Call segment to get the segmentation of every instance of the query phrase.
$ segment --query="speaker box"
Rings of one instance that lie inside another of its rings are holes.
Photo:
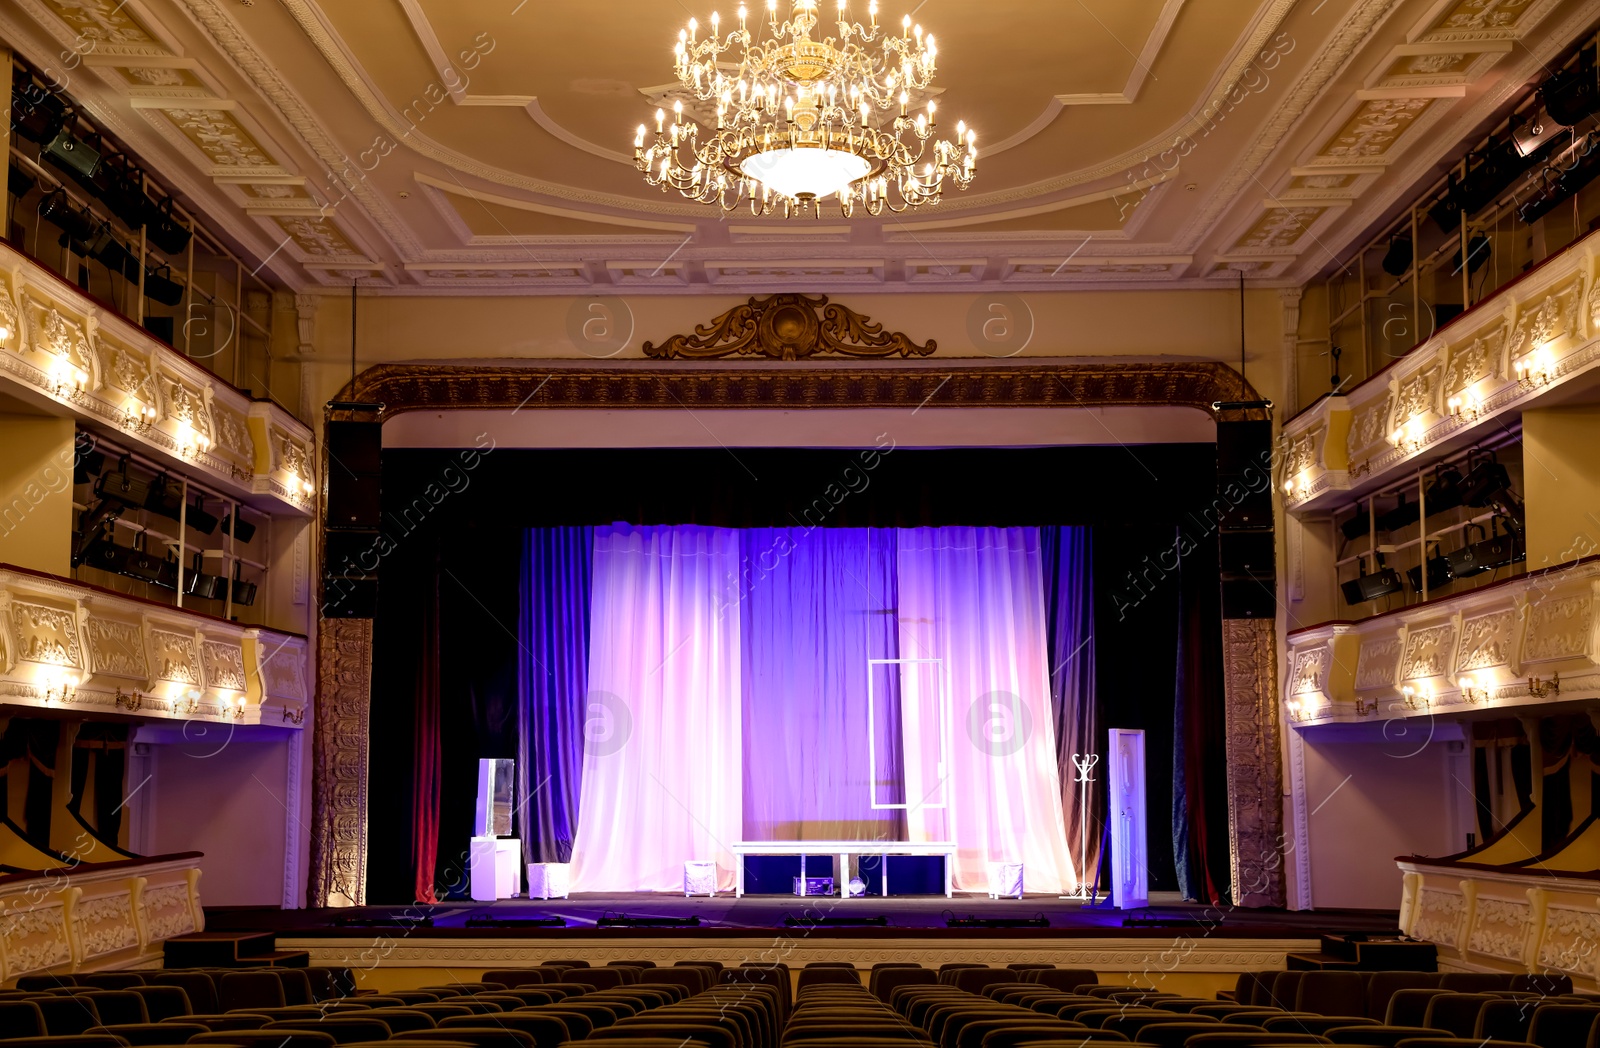
[[[327,527],[330,532],[336,529],[375,529],[381,525],[381,487],[379,475],[374,474],[340,475],[337,470],[330,470],[327,481]]]
[[[346,474],[377,474],[381,472],[381,423],[369,422],[336,421],[327,423],[327,444],[330,461],[329,476],[336,476],[342,472]]]
[[[1275,550],[1274,533],[1270,528],[1245,531],[1223,530],[1219,536],[1219,567],[1224,576],[1233,575],[1260,578],[1271,578],[1275,572]]]
[[[1276,613],[1276,599],[1275,580],[1271,578],[1226,577],[1221,581],[1222,611],[1223,619],[1246,619],[1273,618]]]
[[[358,578],[339,576],[326,576],[323,581],[322,614],[324,618],[372,618],[375,614],[378,592],[378,581],[374,578]]]
[[[326,532],[323,562],[327,573],[331,576],[366,578],[376,577],[378,564],[379,531],[369,529],[331,531]]]
[[[1272,424],[1270,420],[1262,421],[1222,421],[1217,423],[1217,467],[1220,488],[1222,475],[1243,475],[1249,471],[1269,470],[1272,439]]]

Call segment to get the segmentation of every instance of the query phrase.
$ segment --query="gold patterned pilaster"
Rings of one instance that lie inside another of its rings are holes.
[[[1275,622],[1271,619],[1226,619],[1223,628],[1231,873],[1234,904],[1249,907],[1283,907],[1286,903],[1282,825],[1282,781],[1275,657]]]
[[[311,868],[307,903],[311,908],[353,906],[364,904],[367,842],[366,806],[371,679],[372,621],[367,619],[321,619],[318,631],[318,681],[313,742],[313,804],[311,842]]]

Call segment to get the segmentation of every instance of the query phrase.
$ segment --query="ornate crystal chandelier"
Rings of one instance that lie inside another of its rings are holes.
[[[906,16],[899,36],[879,29],[876,0],[869,2],[869,25],[849,21],[848,0],[837,0],[836,37],[814,39],[819,24],[817,0],[794,0],[791,17],[779,23],[776,0],[767,0],[769,37],[748,28],[746,7],[738,7],[738,28],[723,35],[718,14],[712,13],[709,35],[702,38],[695,19],[679,35],[674,68],[692,107],[687,117],[682,97],[674,102],[670,122],[665,109],[657,109],[654,136],[641,124],[635,139],[635,164],[651,185],[675,188],[686,197],[731,211],[747,200],[753,214],[820,212],[820,201],[834,195],[846,217],[859,205],[873,215],[938,203],[947,182],[964,190],[975,174],[975,133],[959,122],[955,139],[938,138],[934,100],[912,118],[906,115],[912,96],[926,93],[933,78],[937,51],[934,39]]]

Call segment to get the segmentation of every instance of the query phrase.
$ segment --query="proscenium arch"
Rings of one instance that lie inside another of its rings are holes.
[[[356,375],[327,407],[324,422],[360,417],[378,423],[413,411],[563,409],[671,409],[1028,408],[1175,407],[1234,417],[1268,417],[1270,409],[1234,410],[1226,405],[1263,401],[1240,372],[1219,361],[1098,360],[995,362],[965,359],[887,363],[757,361],[729,364],[621,360],[604,365],[565,360],[505,360],[440,364],[378,364]],[[367,743],[371,692],[372,619],[319,619],[309,906],[361,905],[365,903]],[[1229,742],[1229,834],[1237,905],[1283,905],[1282,858],[1276,852],[1279,789],[1275,623],[1269,620],[1225,621],[1224,666]],[[326,428],[323,477],[328,477]],[[324,522],[328,484],[322,484]]]

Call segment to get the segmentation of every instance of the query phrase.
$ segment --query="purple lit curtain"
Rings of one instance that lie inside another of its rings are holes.
[[[897,549],[900,643],[903,658],[939,659],[937,675],[910,671],[902,676],[907,799],[921,805],[908,811],[907,824],[912,841],[954,841],[956,849],[955,887],[966,890],[988,889],[988,862],[1024,863],[1026,884],[1031,891],[1059,894],[1075,890],[1078,881],[1067,847],[1052,714],[1039,529],[946,527],[901,530]],[[936,746],[934,724],[944,717],[948,744]],[[943,798],[948,806],[936,809],[927,798]]]
[[[587,708],[592,529],[587,527],[534,528],[524,533],[519,638],[523,656],[518,663],[517,827],[527,862],[566,862],[570,859],[578,812]]]
[[[590,730],[585,744],[577,831],[572,855],[574,891],[682,891],[685,860],[716,862],[719,889],[733,888],[733,857],[728,845],[741,837],[741,664],[740,617],[722,599],[740,567],[738,531],[698,526],[640,527],[618,524],[594,529],[591,643],[588,660]]]
[[[897,647],[894,561],[896,532],[890,529],[759,528],[741,531],[741,571],[734,597],[741,620],[742,666],[744,838],[750,840],[905,839],[901,811],[871,808],[873,779],[880,783],[880,801],[899,799],[899,731],[891,696],[877,695],[876,751],[868,746],[868,659],[895,658]]]

